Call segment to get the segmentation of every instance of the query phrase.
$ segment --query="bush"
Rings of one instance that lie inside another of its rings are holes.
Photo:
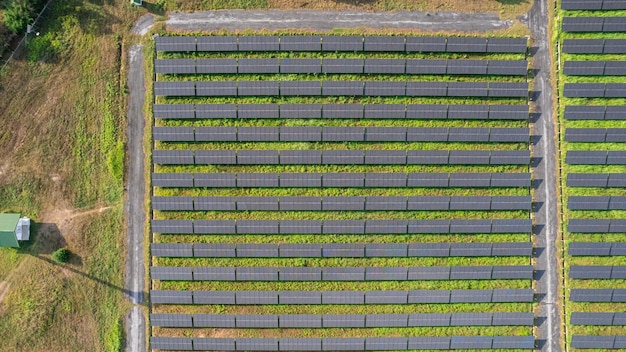
[[[70,259],[71,253],[68,249],[64,248],[61,248],[52,253],[52,258],[53,260],[58,263],[65,263]]]
[[[33,13],[33,0],[9,0],[6,4],[6,9],[4,12],[4,24],[8,29],[14,33],[20,33],[25,31],[27,26],[31,21],[31,17]]]

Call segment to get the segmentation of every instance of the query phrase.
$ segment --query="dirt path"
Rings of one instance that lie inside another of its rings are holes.
[[[553,94],[550,79],[551,73],[550,51],[548,6],[554,6],[551,0],[535,0],[534,5],[529,15],[529,26],[531,30],[534,44],[536,48],[534,58],[534,69],[539,71],[536,76],[534,90],[540,93],[535,102],[535,108],[540,114],[533,127],[533,135],[541,137],[533,148],[533,158],[539,161],[533,169],[534,180],[541,180],[541,184],[536,187],[534,202],[542,206],[535,214],[535,222],[537,247],[543,249],[536,259],[535,269],[541,276],[537,279],[536,293],[543,297],[539,302],[537,317],[545,321],[537,327],[537,339],[542,343],[541,350],[549,352],[556,351],[561,351],[562,326],[560,309],[561,305],[558,292],[559,283],[558,260],[560,255],[556,250],[556,243],[558,236],[557,178],[556,174],[557,168],[556,137],[555,124],[553,114]]]
[[[487,13],[477,13],[473,14],[449,12],[429,12],[411,11],[389,12],[333,11],[299,10],[222,10],[218,11],[205,11],[190,13],[170,13],[166,25],[173,30],[187,30],[191,31],[204,30],[238,30],[251,29],[255,30],[266,29],[272,30],[276,29],[293,28],[323,30],[330,30],[336,28],[376,28],[415,29],[429,31],[449,31],[480,32],[510,28],[514,22],[510,20],[501,20],[497,14]]]
[[[144,300],[144,247],[143,243],[144,235],[145,213],[143,207],[145,196],[143,137],[145,123],[143,113],[145,91],[142,46],[137,44],[131,47],[129,52],[130,62],[128,77],[128,86],[130,93],[127,134],[128,152],[128,172],[126,209],[127,223],[127,254],[125,288],[130,294],[129,298],[134,305],[127,318],[127,342],[126,351],[135,352],[146,352],[145,339],[145,319],[138,305],[142,304]]]

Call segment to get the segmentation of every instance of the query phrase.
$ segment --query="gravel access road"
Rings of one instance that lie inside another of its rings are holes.
[[[169,28],[175,30],[199,31],[203,30],[214,31],[223,29],[230,30],[239,30],[250,29],[257,30],[266,29],[270,30],[283,29],[311,29],[319,31],[325,31],[337,28],[376,28],[413,29],[429,31],[448,31],[481,32],[492,30],[505,29],[513,25],[513,20],[501,20],[497,14],[487,13],[468,14],[451,12],[433,12],[407,11],[393,12],[327,11],[305,10],[220,10],[218,11],[205,11],[190,13],[184,13],[176,12],[170,13],[166,23]]]
[[[534,103],[536,112],[541,113],[533,125],[533,136],[539,139],[532,148],[532,156],[537,163],[533,169],[534,179],[537,184],[534,201],[538,206],[535,216],[535,230],[537,248],[541,249],[535,263],[535,270],[538,276],[536,283],[536,293],[541,297],[536,315],[540,324],[537,328],[537,338],[540,343],[541,350],[546,352],[561,351],[561,340],[562,332],[559,285],[559,266],[557,260],[562,255],[556,251],[556,242],[558,238],[558,204],[556,187],[558,180],[556,176],[557,172],[557,161],[555,119],[553,115],[553,93],[550,81],[551,70],[550,53],[548,6],[553,6],[553,2],[548,0],[535,0],[529,15],[529,27],[532,33],[534,58],[533,67],[536,71],[534,90],[535,99]]]
[[[144,303],[144,235],[145,213],[143,207],[145,195],[143,139],[145,121],[144,123],[143,109],[145,93],[142,46],[137,44],[131,47],[129,53],[130,64],[128,76],[128,88],[130,92],[129,105],[127,115],[127,143],[128,159],[126,219],[127,225],[127,254],[125,288],[131,301],[134,305],[126,320],[127,337],[126,342],[126,352],[145,352],[145,318],[139,305]]]

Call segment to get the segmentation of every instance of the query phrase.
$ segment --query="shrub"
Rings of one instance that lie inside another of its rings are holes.
[[[4,24],[8,29],[14,33],[19,33],[25,31],[27,26],[31,21],[31,17],[33,13],[33,0],[11,0],[6,2],[6,8],[4,12]]]
[[[64,248],[61,248],[52,253],[52,258],[55,262],[60,263],[65,263],[70,259],[71,253],[68,249]]]

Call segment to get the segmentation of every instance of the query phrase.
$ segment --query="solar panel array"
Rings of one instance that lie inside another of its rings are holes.
[[[216,290],[206,291],[152,290],[150,294],[153,303],[162,305],[175,304],[193,304],[198,305],[211,304],[234,305],[288,305],[327,304],[331,305],[342,304],[359,305],[370,304],[443,304],[468,303],[529,303],[534,301],[534,293],[532,289],[496,289],[470,290],[410,290],[406,291],[390,290],[362,291],[250,291],[243,290],[233,291],[220,291]]]
[[[626,22],[624,22],[624,17],[590,17],[563,17],[562,28],[563,32],[585,33],[586,32],[602,32],[606,33],[613,32],[626,32]]]
[[[152,348],[207,350],[381,350],[534,348],[532,302],[534,273],[530,257],[534,255],[531,213],[542,205],[531,202],[530,142],[528,95],[526,39],[499,38],[326,36],[214,36],[156,40],[152,172],[151,274],[152,333],[163,338],[152,341]],[[448,337],[403,337],[408,327],[429,330]],[[465,326],[490,327],[490,336],[451,336],[466,333]],[[334,305],[344,313],[347,305],[360,305],[358,314],[331,314],[323,305]],[[208,329],[225,329],[224,338],[205,338]],[[434,52],[427,60],[406,52]],[[445,53],[471,53],[461,61]],[[453,304],[481,303],[459,311]],[[421,97],[445,97],[433,105]],[[294,335],[311,337],[284,338],[283,327]],[[407,304],[422,304],[425,310],[417,312]],[[384,60],[376,52],[396,52]],[[506,61],[488,53],[508,53]],[[432,74],[452,77],[432,81]],[[511,329],[514,325],[517,336],[506,336]],[[432,304],[444,305],[434,313]],[[181,340],[171,340],[171,336],[187,336]],[[373,338],[369,329],[378,329]],[[443,289],[452,284],[459,289]]]
[[[568,209],[573,210],[595,210],[599,211],[606,210],[626,210],[626,197],[622,196],[568,196]]]
[[[220,165],[256,165],[260,164],[275,165],[353,165],[364,164],[381,165],[386,164],[409,165],[530,165],[530,150],[398,150],[153,150],[153,163],[161,165],[205,165],[209,164]],[[605,163],[615,158],[605,157]]]
[[[443,127],[433,128],[377,127],[194,127],[162,127],[154,126],[153,131],[153,137],[154,141],[179,142],[248,142],[252,141],[267,142],[342,142],[346,141],[359,142],[415,142],[419,141],[438,142],[484,142],[507,143],[527,143],[530,138],[530,128],[469,128]],[[621,138],[626,141],[622,129],[610,129],[602,135],[611,141]],[[584,137],[589,134],[578,134]]]
[[[622,76],[626,75],[626,61],[564,61],[563,73],[567,75],[580,76]]]
[[[297,96],[401,96],[414,97],[480,97],[503,98],[528,98],[528,82],[454,82],[400,81],[389,82],[373,81],[291,81],[287,82],[281,81],[203,81],[199,82],[187,81],[155,81],[154,86],[154,96],[182,97],[186,96],[213,97],[280,96],[284,97]],[[607,83],[607,94],[622,94],[620,85],[614,86]]]
[[[621,0],[562,0],[561,5],[562,10],[626,10],[626,3]]]
[[[575,98],[622,98],[626,97],[626,83],[564,83],[564,97]]]
[[[471,105],[457,104],[344,104],[195,104],[153,104],[154,118],[161,119],[233,119],[237,118],[248,119],[253,118],[276,119],[289,119],[296,118],[319,119],[323,118],[340,119],[412,119],[430,120],[434,119],[465,120],[529,120],[528,105],[497,105],[475,104]]]
[[[581,173],[569,173],[567,179],[567,187],[596,187],[603,188],[626,187],[626,173],[609,173],[603,174]]]
[[[324,59],[277,58],[271,59],[257,58],[221,59],[155,59],[155,74],[234,74],[265,73],[270,74],[285,73],[289,74],[296,73],[314,74],[318,73],[349,74],[419,74],[478,75],[500,75],[525,76],[528,71],[528,62],[524,60],[461,60],[451,59],[439,60],[417,59],[334,59],[330,58]]]
[[[282,173],[152,173],[152,183],[154,187],[174,187],[178,188],[189,187],[220,188],[287,187],[291,188],[376,187],[391,187],[395,188],[412,187],[444,188],[449,187],[492,187],[531,187],[531,173],[388,173],[376,172],[354,173],[296,173],[284,172]],[[611,180],[607,184],[608,174],[604,181],[604,187],[619,187],[620,182],[626,182],[621,176],[611,176]]]
[[[152,232],[163,234],[383,234],[451,234],[484,234],[495,233],[504,234],[508,233],[527,234],[532,233],[532,222],[528,219],[461,220],[161,220],[153,219],[151,223]]]
[[[464,336],[430,337],[420,336],[422,337],[394,337],[382,338],[378,337],[358,338],[225,338],[150,337],[150,343],[154,349],[165,350],[196,350],[243,351],[365,351],[396,350],[443,350],[466,349],[534,349],[536,340],[531,336]]]
[[[359,258],[382,257],[455,257],[496,256],[529,256],[533,254],[532,242],[501,242],[499,243],[404,243],[392,244],[388,243],[376,244],[317,244],[313,243],[301,244],[238,244],[220,243],[214,244],[170,243],[151,243],[151,249],[152,255],[158,257],[177,257],[248,258],[252,257],[287,258],[299,257],[314,258]],[[623,247],[616,247],[613,256],[623,252]],[[610,243],[606,255],[610,255],[611,244]]]
[[[626,151],[617,150],[613,151],[603,151],[593,150],[589,151],[585,150],[568,150],[566,154],[566,163],[573,165],[626,165]]]
[[[564,117],[567,120],[622,120],[626,119],[626,106],[591,106],[583,105],[579,106],[571,105],[565,106]]]
[[[377,52],[440,52],[511,53],[526,53],[527,39],[523,38],[478,38],[440,37],[366,36],[346,36],[342,37],[326,36],[221,36],[217,37],[155,37],[156,51],[167,52],[185,52],[196,51],[219,52],[248,51],[283,51],[287,52],[302,51],[354,51]]]
[[[575,54],[626,54],[626,39],[564,39],[562,49],[564,53]]]

